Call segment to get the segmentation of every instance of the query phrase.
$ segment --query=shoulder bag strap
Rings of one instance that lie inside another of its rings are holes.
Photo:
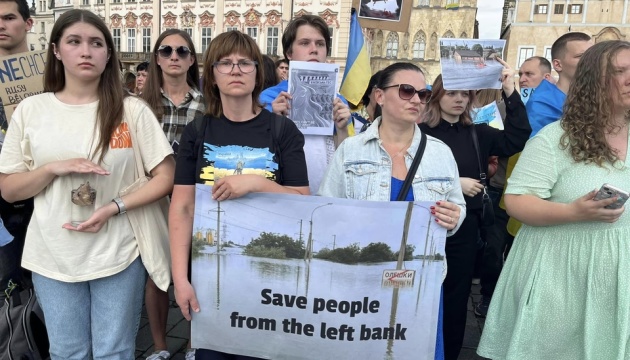
[[[484,189],[487,185],[487,175],[483,170],[480,154],[480,151],[478,139],[475,127],[475,125],[471,125],[471,132],[473,143],[477,157],[480,174],[480,179],[481,183],[484,187]]]
[[[412,180],[416,173],[426,147],[427,139],[427,135],[423,132],[421,132],[421,140],[415,156],[411,165],[408,171],[407,175],[400,191],[397,198],[397,201],[402,201],[406,198],[410,188]]]

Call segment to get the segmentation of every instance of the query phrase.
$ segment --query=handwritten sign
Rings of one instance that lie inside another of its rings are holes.
[[[32,52],[15,54],[0,58],[0,97],[4,106],[6,118],[10,120],[12,114],[19,103],[24,99],[30,96],[43,92],[43,76],[46,63],[46,49]]]
[[[503,130],[503,123],[501,115],[497,105],[495,101],[481,108],[475,109],[472,110],[472,114],[473,123],[478,124],[487,124],[498,129]]]

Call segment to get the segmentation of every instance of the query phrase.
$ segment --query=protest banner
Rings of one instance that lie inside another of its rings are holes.
[[[0,58],[0,97],[4,106],[4,110],[7,121],[10,121],[12,114],[19,103],[24,99],[30,96],[43,92],[43,76],[46,63],[46,50],[40,50],[31,52],[14,54]]]
[[[238,199],[215,203],[211,198],[209,185],[197,185],[192,249],[192,281],[201,311],[192,315],[192,346],[242,355],[271,359],[434,359],[440,292],[444,268],[445,229],[435,223],[430,214],[430,202],[377,202],[282,194],[251,194]],[[348,214],[362,213],[362,226],[348,226]]]
[[[536,88],[521,88],[520,90],[520,94],[522,102],[526,105],[529,99],[533,93],[535,89]]]
[[[503,121],[498,107],[496,101],[494,101],[487,105],[480,108],[476,108],[471,110],[471,116],[473,123],[478,124],[486,124],[500,130],[504,129]]]

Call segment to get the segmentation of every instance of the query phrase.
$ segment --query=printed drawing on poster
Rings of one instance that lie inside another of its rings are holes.
[[[440,61],[444,88],[448,90],[468,90],[491,89],[500,89],[502,85],[501,78],[503,67],[495,58],[499,58],[503,59],[503,52],[505,45],[505,40],[464,39],[451,38],[439,38],[440,52]]]
[[[288,91],[292,96],[290,103],[290,109],[288,117],[293,120],[303,134],[314,135],[332,135],[334,126],[333,115],[333,102],[336,96],[339,65],[333,64],[295,61],[291,61],[289,67]]]
[[[434,359],[440,294],[444,265],[445,229],[432,221],[429,202],[377,202],[282,194],[251,194],[238,199],[216,202],[211,199],[209,186],[197,185],[192,242],[192,282],[201,310],[192,316],[192,346],[249,356],[273,359]],[[347,215],[361,212],[365,226],[348,226]],[[389,221],[381,221],[386,212]]]

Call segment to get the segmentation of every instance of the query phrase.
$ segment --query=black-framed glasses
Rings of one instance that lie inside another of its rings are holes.
[[[426,104],[430,100],[432,93],[429,89],[424,89],[416,90],[415,87],[409,84],[397,84],[393,85],[387,86],[382,89],[384,90],[389,88],[398,87],[398,93],[400,98],[404,100],[408,100],[412,99],[415,94],[417,94],[421,103]]]
[[[252,73],[258,64],[258,61],[245,60],[241,60],[236,63],[232,63],[231,61],[219,61],[214,63],[213,65],[217,70],[220,73],[224,74],[228,74],[232,72],[235,66],[239,66],[238,67],[242,73]]]
[[[181,46],[174,48],[172,46],[168,45],[161,45],[158,49],[157,51],[160,56],[164,58],[170,58],[173,52],[173,50],[175,50],[179,58],[185,58],[190,55],[191,52],[189,48],[185,46]]]

